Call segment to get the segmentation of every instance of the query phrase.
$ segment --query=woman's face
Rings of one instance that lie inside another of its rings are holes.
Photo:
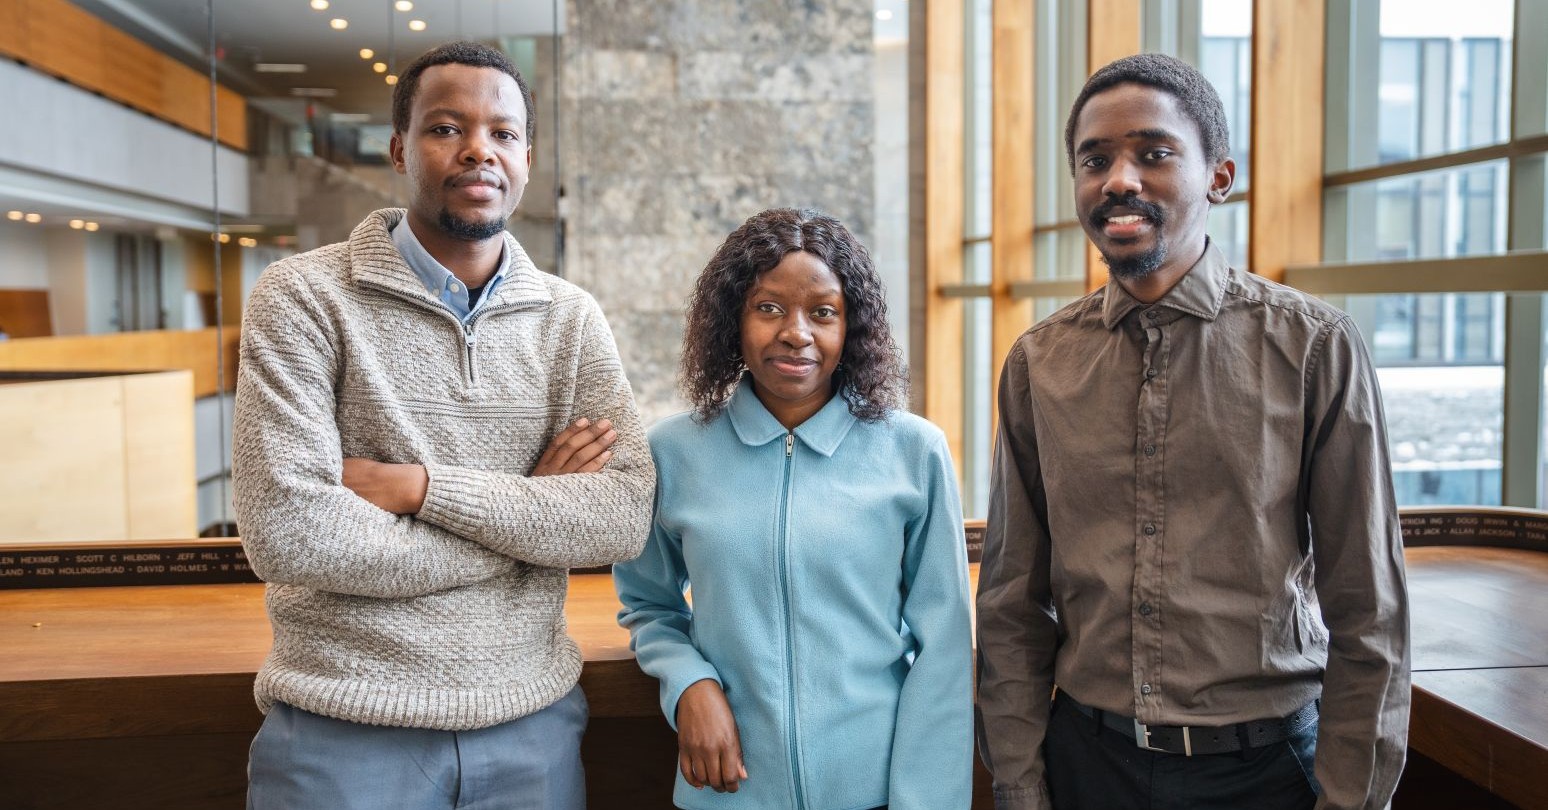
[[[788,429],[792,429],[821,409],[833,393],[832,377],[842,355],[846,336],[846,313],[842,286],[838,278],[820,259],[802,250],[788,253],[778,265],[757,278],[748,293],[741,319],[741,345],[743,357],[753,379],[755,392],[766,408]]]

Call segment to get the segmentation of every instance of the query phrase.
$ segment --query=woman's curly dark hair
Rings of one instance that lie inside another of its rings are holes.
[[[846,338],[834,383],[854,416],[867,421],[878,421],[903,404],[908,382],[899,350],[888,328],[884,288],[867,250],[838,219],[812,209],[770,209],[753,216],[727,237],[697,279],[688,310],[681,365],[681,386],[702,423],[714,419],[725,407],[747,367],[741,354],[741,322],[750,288],[759,276],[773,269],[791,252],[805,251],[823,262],[840,281],[845,301]]]

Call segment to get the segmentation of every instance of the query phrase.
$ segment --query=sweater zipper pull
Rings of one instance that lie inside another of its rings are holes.
[[[791,457],[793,450],[794,436],[792,431],[791,433],[787,433],[785,444],[785,449],[787,457]]]

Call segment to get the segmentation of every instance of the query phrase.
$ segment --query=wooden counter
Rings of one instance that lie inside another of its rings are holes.
[[[252,679],[271,642],[259,584],[0,591],[0,807],[13,808],[84,806],[81,795],[115,795],[121,807],[240,807],[247,745],[261,720],[251,696]],[[1548,553],[1506,549],[1433,547],[1408,550],[1414,633],[1414,705],[1411,748],[1524,808],[1548,806],[1548,673]],[[609,576],[573,576],[566,617],[587,661],[580,680],[593,708],[585,755],[593,808],[648,808],[639,796],[667,797],[675,754],[674,737],[659,716],[656,683],[638,670],[629,651],[627,633],[614,623],[617,605]]]

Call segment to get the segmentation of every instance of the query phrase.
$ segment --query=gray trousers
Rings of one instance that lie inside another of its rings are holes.
[[[579,685],[559,701],[534,714],[493,727],[471,731],[441,731],[364,725],[316,715],[279,703],[268,714],[250,748],[248,810],[380,810],[384,808],[422,810],[585,810],[585,790],[579,747],[589,714],[585,698]]]

